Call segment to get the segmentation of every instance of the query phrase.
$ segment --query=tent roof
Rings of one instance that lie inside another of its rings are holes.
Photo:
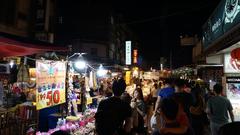
[[[4,57],[19,56],[24,56],[29,55],[46,52],[49,51],[68,51],[68,48],[66,47],[59,47],[53,44],[48,43],[35,40],[31,40],[27,38],[19,37],[11,35],[6,34],[4,33],[0,33],[0,57]]]

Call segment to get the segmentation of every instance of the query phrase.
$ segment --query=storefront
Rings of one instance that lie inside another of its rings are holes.
[[[223,64],[223,71],[222,84],[223,84],[226,96],[229,98],[233,106],[236,120],[240,120],[239,111],[240,113],[240,103],[239,105],[240,98],[239,93],[239,89],[240,81],[239,83],[240,73],[239,65],[240,61],[240,33],[240,6],[238,1],[222,0],[218,6],[209,18],[203,27],[203,43],[204,53],[208,58],[213,56],[218,57],[221,61],[216,60],[211,62],[210,64]]]

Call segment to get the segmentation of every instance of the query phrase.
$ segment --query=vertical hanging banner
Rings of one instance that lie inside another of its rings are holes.
[[[66,70],[66,62],[64,61],[59,61],[41,60],[37,60],[36,63],[36,89],[37,87],[36,96],[36,104],[37,110],[38,110],[56,105],[64,103],[66,101],[65,96],[65,90]]]
[[[124,64],[128,65],[131,65],[132,61],[131,54],[131,41],[126,41],[125,53],[126,55],[125,61],[126,63]]]

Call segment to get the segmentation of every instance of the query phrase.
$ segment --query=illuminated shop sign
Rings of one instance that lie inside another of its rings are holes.
[[[223,35],[235,26],[240,22],[240,5],[238,0],[222,0],[204,25],[203,28],[203,45],[204,49],[208,48],[210,44],[221,36]]]
[[[135,49],[133,51],[133,63],[136,64],[137,64],[138,60],[137,61],[138,57],[138,51],[139,50]]]
[[[131,65],[132,62],[131,57],[131,41],[126,41],[125,54],[126,55],[125,58],[126,56],[125,61],[126,66],[127,65]]]

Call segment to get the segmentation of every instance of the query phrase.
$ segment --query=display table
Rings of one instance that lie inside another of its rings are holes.
[[[59,119],[60,121],[57,122],[57,124],[56,128],[51,129],[47,132],[37,132],[36,135],[50,135],[54,132],[60,130],[66,131],[73,135],[86,135],[86,134],[90,135],[94,135],[95,127],[95,121],[94,117],[96,112],[96,109],[88,109],[83,116],[81,113],[80,115],[76,117],[77,116],[69,116],[64,119],[63,120]],[[52,115],[55,116],[59,116],[57,115]]]
[[[63,117],[61,113],[53,113],[55,114],[50,114],[48,117],[48,125],[49,129],[53,129],[56,128],[58,120],[58,119]],[[64,117],[66,117],[65,115]]]

